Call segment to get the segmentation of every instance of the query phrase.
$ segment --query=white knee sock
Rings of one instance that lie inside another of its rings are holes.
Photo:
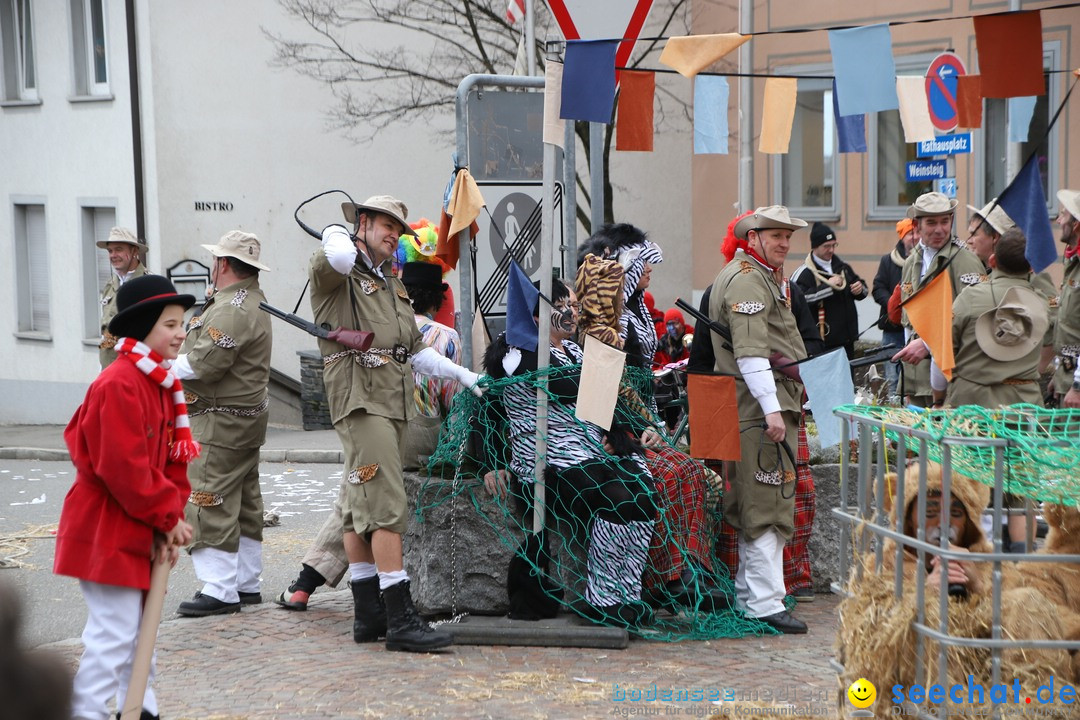
[[[397,570],[399,571],[381,572],[378,573],[380,586],[381,591],[389,587],[409,579],[405,570]]]
[[[357,563],[350,563],[349,567],[350,575],[350,579],[355,582],[371,578],[377,575],[377,569],[374,563],[359,562]]]

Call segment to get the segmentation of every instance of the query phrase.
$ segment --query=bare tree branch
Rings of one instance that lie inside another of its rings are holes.
[[[327,124],[358,142],[371,142],[379,132],[396,123],[429,124],[452,113],[460,80],[472,73],[509,74],[514,66],[522,27],[511,25],[506,18],[507,0],[277,0],[278,6],[304,29],[287,35],[262,29],[273,47],[272,66],[293,71],[325,85],[335,100],[327,105]],[[690,5],[689,0],[656,0],[652,12],[659,22],[649,22],[663,36],[681,21],[686,26]],[[559,35],[543,3],[536,2],[536,39],[528,45],[542,67],[545,59],[543,37]],[[608,167],[613,125],[607,126],[604,141],[604,192],[607,221],[614,217],[611,205],[612,192]],[[639,47],[632,67],[638,67],[658,50],[658,40]],[[689,117],[689,108],[672,93],[662,91],[659,115],[662,122],[665,100],[683,106],[683,114]],[[575,128],[588,161],[588,123],[578,123]],[[588,203],[589,191],[579,176],[580,193]],[[580,203],[578,211],[587,229],[591,225]]]

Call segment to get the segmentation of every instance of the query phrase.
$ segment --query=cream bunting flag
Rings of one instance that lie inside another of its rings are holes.
[[[752,36],[735,33],[673,37],[668,40],[659,58],[659,62],[674,69],[687,78],[692,78],[699,72],[751,39]]]

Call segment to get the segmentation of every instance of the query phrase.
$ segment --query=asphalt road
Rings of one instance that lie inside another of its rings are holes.
[[[69,462],[0,460],[0,582],[13,582],[21,591],[25,604],[22,636],[24,644],[31,646],[80,636],[85,622],[85,608],[76,578],[54,576],[52,570],[55,542],[53,537],[64,497],[74,478],[74,471]],[[259,467],[265,508],[278,514],[281,525],[264,528],[263,596],[266,603],[289,584],[300,568],[300,559],[332,508],[341,478],[341,465],[333,464],[305,465],[265,463]],[[202,587],[195,577],[190,559],[185,553],[172,573],[163,618],[173,617],[177,605]]]

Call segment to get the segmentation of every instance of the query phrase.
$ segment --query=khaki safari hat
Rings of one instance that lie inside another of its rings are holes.
[[[389,195],[376,195],[368,198],[365,202],[360,204],[348,202],[342,203],[342,208],[346,221],[356,224],[358,216],[362,210],[368,210],[389,215],[400,223],[403,228],[403,233],[416,237],[416,233],[406,221],[408,212],[407,206],[401,201]]]
[[[787,208],[781,204],[757,208],[753,214],[748,215],[737,222],[733,232],[737,238],[745,239],[750,230],[761,229],[783,229],[798,230],[806,227],[808,223],[800,219],[791,217]]]
[[[978,345],[987,356],[998,361],[1006,362],[1022,358],[1041,345],[1049,323],[1046,300],[1032,290],[1019,287],[1010,287],[996,307],[981,314],[976,322],[975,334]]]
[[[952,214],[959,203],[956,199],[951,199],[942,193],[936,192],[928,192],[919,196],[913,204],[908,208],[906,216],[913,219],[930,216]]]
[[[992,201],[980,209],[970,205],[966,205],[973,217],[977,216],[982,220],[989,224],[994,231],[1000,235],[1017,225],[997,203],[996,197]]]
[[[98,248],[107,249],[108,243],[122,243],[135,246],[144,252],[147,248],[145,241],[138,239],[135,234],[126,228],[118,227],[112,227],[106,240],[100,240],[95,243]]]
[[[216,245],[203,244],[202,247],[216,257],[231,257],[260,270],[270,271],[270,268],[259,261],[261,247],[257,237],[253,234],[234,229],[222,236]]]
[[[1057,198],[1064,208],[1072,215],[1074,219],[1080,219],[1080,191],[1067,189],[1062,189],[1057,192]]]

